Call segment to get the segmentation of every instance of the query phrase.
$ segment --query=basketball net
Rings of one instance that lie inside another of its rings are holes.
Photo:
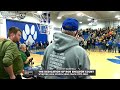
[[[50,33],[50,25],[48,25],[46,30],[46,34],[49,35]]]
[[[39,15],[33,14],[33,16],[37,18],[39,20],[40,24],[39,25],[37,24],[38,29],[40,33],[41,34],[45,34],[49,35],[50,34],[49,23],[48,24],[49,21],[48,12],[44,12],[43,14],[43,11],[41,15]],[[42,32],[42,26],[44,26],[46,27],[45,30],[46,28],[45,32]],[[47,14],[44,14],[45,13]]]

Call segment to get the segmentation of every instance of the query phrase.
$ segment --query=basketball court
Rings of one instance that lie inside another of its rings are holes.
[[[90,69],[92,70],[96,70],[96,74],[95,76],[91,76],[92,79],[120,79],[120,59],[116,57],[119,56],[120,56],[120,55],[119,53],[115,53],[101,52],[94,52],[88,51],[87,50],[90,61]],[[32,66],[36,66],[41,64],[43,57],[44,56],[40,54],[44,51],[40,52],[39,54],[32,54],[30,55],[34,58],[33,62],[34,60],[34,65]],[[109,59],[111,60],[108,60]]]

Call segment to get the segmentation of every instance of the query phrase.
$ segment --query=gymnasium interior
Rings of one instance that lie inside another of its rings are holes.
[[[96,74],[92,76],[89,76],[93,79],[120,79],[120,47],[119,49],[120,37],[119,29],[120,21],[120,11],[0,11],[0,37],[4,37],[7,38],[7,33],[10,27],[15,26],[21,29],[22,31],[22,35],[20,41],[20,43],[24,43],[29,46],[28,47],[31,57],[33,57],[33,62],[35,62],[31,64],[31,67],[36,67],[41,65],[44,55],[44,51],[53,41],[54,43],[53,37],[54,33],[61,33],[62,22],[67,18],[69,17],[76,18],[79,22],[79,30],[78,30],[80,37],[80,39],[84,39],[78,44],[85,49],[90,60],[90,69],[96,71]],[[112,45],[110,49],[108,43],[110,39],[114,42],[115,39],[118,44],[117,46],[113,46],[113,43]],[[92,39],[97,39],[97,41],[92,44]],[[22,78],[25,79],[27,78]]]

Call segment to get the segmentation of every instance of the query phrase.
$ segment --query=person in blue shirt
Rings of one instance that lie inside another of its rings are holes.
[[[112,50],[113,54],[115,52],[116,54],[117,48],[117,42],[115,38],[113,41]]]
[[[117,33],[120,33],[120,26],[118,26],[117,31]]]
[[[112,45],[113,43],[111,39],[108,41],[108,52],[111,52],[112,48]]]
[[[95,44],[95,48],[97,52],[99,48],[99,43],[97,39],[96,41]]]
[[[106,51],[106,40],[103,40],[102,43],[102,50],[105,51]]]
[[[120,41],[117,42],[118,51],[120,54]]]
[[[101,52],[102,48],[102,42],[100,41],[98,42],[99,52]]]

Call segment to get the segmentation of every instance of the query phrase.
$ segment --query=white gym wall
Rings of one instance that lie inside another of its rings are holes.
[[[6,19],[2,19],[3,21],[4,22],[0,23],[0,36],[6,37],[7,39],[7,34],[6,30],[7,32],[6,27]],[[39,20],[34,17],[30,16],[27,16],[23,19],[19,21],[22,21],[35,23],[39,23]],[[14,20],[18,20],[16,17]],[[9,19],[11,19],[10,17]]]
[[[95,29],[102,28],[110,26],[113,27],[119,25],[120,25],[120,21],[116,21],[104,22],[99,22],[98,20],[98,24],[95,26],[90,26],[87,24],[81,24],[79,28],[79,29],[83,29],[90,28]],[[48,40],[49,42],[53,40],[53,34],[56,32],[60,32],[61,34],[61,31],[59,30],[54,30],[54,28],[61,28],[62,24],[62,21],[56,20],[51,20],[50,27],[51,25],[50,34],[48,34]],[[7,32],[6,27],[6,19],[2,19],[2,21],[0,18],[0,36],[7,37],[7,33],[6,30]],[[22,21],[36,23],[40,23],[38,19],[39,18],[34,17],[31,15],[27,15],[24,19],[20,20]],[[18,20],[16,17],[15,20]]]
[[[49,42],[53,40],[53,34],[56,32],[62,32],[60,31],[54,30],[54,28],[61,28],[61,22],[52,21],[51,19],[50,27],[51,25],[50,34],[48,34],[48,40]],[[6,30],[7,32],[6,27],[6,19],[2,19],[1,17],[0,22],[1,22],[0,25],[0,36],[7,38],[7,33]],[[34,17],[31,15],[32,16],[28,15],[25,17],[26,18],[19,20],[22,21],[34,23],[40,23],[38,19],[39,18]],[[16,17],[14,20],[18,20]],[[9,19],[11,19],[10,17]]]
[[[1,17],[0,29],[0,36],[3,37],[7,38],[6,25],[6,19],[2,19]]]

